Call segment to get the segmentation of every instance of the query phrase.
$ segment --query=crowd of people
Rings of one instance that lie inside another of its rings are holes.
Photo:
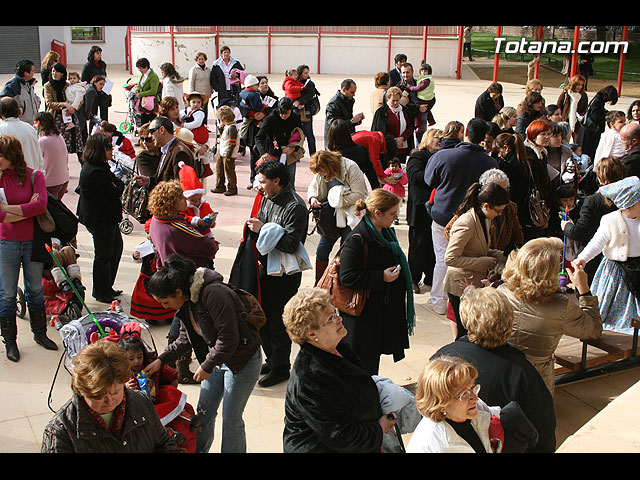
[[[145,57],[135,63],[141,77],[134,89],[138,141],[134,144],[109,121],[110,83],[100,47],[92,47],[81,73],[69,72],[52,51],[41,62],[44,111],[35,86],[33,61],[19,61],[14,77],[0,93],[0,247],[1,331],[8,360],[18,361],[16,294],[21,267],[34,341],[48,349],[59,348],[48,336],[42,277],[53,266],[44,246],[74,246],[43,226],[48,197],[62,200],[69,187],[69,154],[75,154],[81,165],[76,216],[93,238],[92,298],[107,305],[124,293],[114,287],[124,247],[120,230],[126,184],[113,167],[123,155],[135,162],[137,173],[130,181],[148,192],[143,221],[147,238],[132,254],[142,267],[132,295],[131,315],[151,324],[170,323],[167,347],[143,367],[150,376],[169,367],[173,384],[200,384],[196,452],[209,452],[218,408],[222,402],[222,452],[247,451],[243,412],[255,385],[265,388],[286,382],[283,446],[285,452],[378,452],[403,418],[382,406],[379,371],[381,355],[403,360],[416,326],[415,296],[430,288],[429,309],[451,320],[452,340],[425,363],[411,407],[416,416],[407,452],[551,452],[555,451],[554,352],[562,335],[596,339],[604,329],[630,334],[630,320],[640,314],[637,271],[640,254],[640,100],[625,111],[607,110],[619,101],[616,88],[608,85],[589,97],[583,75],[573,76],[554,103],[544,98],[540,81],[530,81],[519,105],[506,105],[497,81],[478,94],[473,118],[464,123],[453,118],[437,129],[433,112],[437,89],[433,68],[423,60],[416,73],[404,54],[396,55],[392,71],[375,74],[370,129],[361,128],[365,113],[353,113],[357,83],[346,77],[325,105],[324,149],[317,149],[312,120],[321,110],[318,90],[305,64],[286,71],[279,99],[264,76],[249,74],[225,45],[210,67],[205,52],[198,52],[186,78],[169,63],[161,64],[158,75]],[[177,449],[131,381],[131,357],[95,342],[74,360],[73,397],[46,427],[42,451],[171,451]],[[236,160],[248,153],[250,167],[249,189],[256,194],[227,284],[214,265],[220,242],[215,238],[216,212],[205,198],[207,178],[215,177],[212,194],[238,195]],[[404,251],[395,229],[405,202],[409,249]],[[262,325],[251,324],[243,292],[259,302]],[[309,186],[296,181],[296,169],[307,154],[312,178]],[[311,225],[320,234],[313,264],[305,243]],[[314,270],[315,287],[301,290],[303,271]],[[148,419],[135,434],[127,425],[141,415]],[[569,289],[562,288],[558,274],[566,272]],[[292,366],[292,342],[301,346]],[[190,372],[193,352],[200,367]]]

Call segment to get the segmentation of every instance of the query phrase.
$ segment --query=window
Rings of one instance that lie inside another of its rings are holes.
[[[104,28],[106,27],[100,26],[88,27],[71,27],[71,42],[104,42]]]

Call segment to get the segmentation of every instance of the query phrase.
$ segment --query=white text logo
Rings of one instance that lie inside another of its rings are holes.
[[[496,43],[496,48],[495,53],[543,54],[548,53],[568,54],[579,53],[605,54],[610,53],[619,53],[620,48],[622,48],[621,53],[627,53],[628,41],[583,41],[579,42],[575,50],[571,41],[529,41],[522,37],[519,41],[509,41],[503,37],[497,37],[493,39]]]

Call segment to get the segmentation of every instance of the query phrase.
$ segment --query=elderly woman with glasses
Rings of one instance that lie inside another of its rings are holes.
[[[481,397],[486,404],[504,408],[512,401],[516,401],[526,416],[535,427],[538,433],[538,442],[534,445],[523,445],[521,441],[504,446],[510,451],[542,452],[553,453],[556,447],[555,433],[556,421],[553,398],[537,370],[527,359],[523,352],[508,343],[512,332],[514,317],[513,309],[503,294],[495,288],[468,288],[461,298],[460,311],[461,318],[468,331],[467,335],[439,349],[431,359],[443,356],[459,357],[473,364],[478,370],[477,382],[483,385]]]
[[[456,213],[458,217],[451,228],[449,240],[444,259],[448,268],[444,280],[444,289],[447,293],[455,316],[454,337],[459,338],[467,333],[460,320],[459,311],[460,297],[462,293],[461,282],[468,282],[478,287],[482,287],[482,280],[487,278],[489,270],[495,266],[500,261],[504,260],[503,252],[491,247],[491,221],[503,213],[510,201],[508,191],[497,183],[493,182],[482,185],[477,182],[469,187],[466,197]]]
[[[300,290],[284,307],[283,321],[291,339],[300,346],[287,387],[285,402],[285,425],[283,439],[283,452],[381,453],[383,435],[394,426],[395,420],[382,414],[377,386],[354,351],[342,340],[347,333],[339,313],[332,304],[328,292],[319,288]]]
[[[478,373],[477,369],[468,362],[456,357],[442,356],[430,361],[419,375],[417,383],[416,404],[423,417],[412,435],[407,448],[407,453],[494,453],[490,440],[489,429],[492,415],[499,416],[500,408],[487,406],[478,396],[480,392],[480,384],[475,383]]]

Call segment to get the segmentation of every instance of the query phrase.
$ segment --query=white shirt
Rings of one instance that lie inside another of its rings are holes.
[[[16,136],[20,142],[23,150],[25,161],[28,167],[39,170],[43,170],[44,164],[44,158],[41,150],[37,133],[35,128],[29,124],[17,118],[8,118],[0,123],[0,134],[8,134]]]

